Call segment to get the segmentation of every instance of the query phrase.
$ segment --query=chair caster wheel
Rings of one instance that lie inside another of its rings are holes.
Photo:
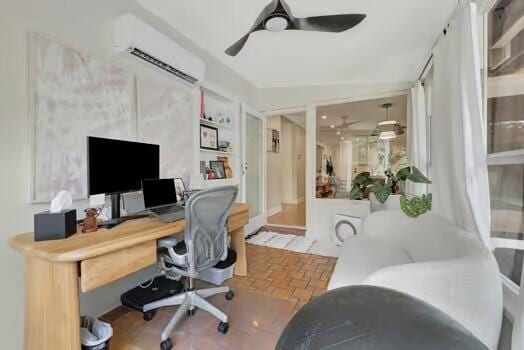
[[[226,334],[228,332],[229,328],[229,324],[226,322],[220,322],[218,326],[218,331],[223,334]]]
[[[160,347],[161,350],[172,350],[173,346],[172,340],[169,338],[161,342]]]
[[[151,310],[143,313],[143,319],[146,321],[151,321],[154,317],[156,313],[156,311],[155,310]]]
[[[230,301],[231,300],[234,298],[234,294],[233,290],[231,290],[225,294],[225,296],[226,300]]]
[[[194,315],[196,310],[197,309],[190,309],[188,310],[187,311],[187,315],[190,317]]]

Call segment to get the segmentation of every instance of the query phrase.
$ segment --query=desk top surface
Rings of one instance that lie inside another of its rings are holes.
[[[81,261],[148,241],[154,240],[181,232],[185,229],[185,219],[171,223],[166,223],[157,218],[148,217],[134,220],[129,220],[109,230],[102,229],[92,233],[84,233],[80,231],[66,239],[35,242],[33,232],[13,236],[8,243],[15,249],[26,255],[57,262],[70,262]],[[247,212],[250,204],[240,203],[235,203],[230,212],[230,217]]]

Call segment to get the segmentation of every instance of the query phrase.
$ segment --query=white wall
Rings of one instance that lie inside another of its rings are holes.
[[[281,211],[282,198],[281,163],[281,153],[267,152],[267,209],[268,217]],[[281,136],[281,117],[278,116],[267,118],[267,128],[269,133],[271,129],[278,130]]]
[[[387,82],[379,84],[370,84],[362,83],[339,85],[313,86],[289,88],[278,88],[260,89],[257,95],[257,106],[260,111],[271,111],[291,108],[304,107],[309,104],[324,101],[330,101],[360,96],[364,97],[377,94],[388,93],[386,92],[405,90],[412,87],[412,83],[408,82]]]
[[[296,198],[295,171],[292,161],[293,157],[293,125],[287,118],[282,118],[282,122],[281,127],[282,127],[281,142],[281,164],[282,198],[282,203],[293,203]]]
[[[79,48],[97,58],[114,62],[120,62],[129,69],[144,73],[150,71],[134,61],[125,61],[120,57],[116,57],[113,51],[113,17],[125,12],[134,13],[156,26],[207,62],[207,79],[234,93],[247,103],[255,105],[256,90],[232,71],[213,59],[209,55],[163,23],[155,19],[132,1],[119,0],[107,1],[54,0],[38,1],[21,0],[13,1],[1,0],[0,23],[0,42],[3,53],[0,57],[0,195],[0,273],[2,280],[2,312],[0,316],[0,337],[2,341],[2,349],[20,350],[23,343],[23,324],[24,264],[22,255],[8,247],[7,241],[12,235],[33,230],[33,214],[45,209],[47,205],[33,205],[29,204],[30,164],[31,155],[30,142],[29,102],[32,97],[28,90],[28,38],[31,31],[41,32],[71,47]],[[81,295],[82,312],[97,315],[117,305],[120,293],[142,280],[149,278],[149,269],[89,294]],[[88,203],[75,201],[75,207],[83,209]]]
[[[336,214],[345,214],[360,217],[366,216],[370,211],[369,202],[338,199],[317,199],[315,195],[316,175],[317,142],[316,137],[316,104],[309,103],[306,109],[306,181],[306,215],[307,227],[306,236],[313,239],[322,240],[330,240],[334,233],[334,220]],[[337,157],[338,147],[323,145],[322,146],[329,148],[331,153],[335,154],[334,161]]]

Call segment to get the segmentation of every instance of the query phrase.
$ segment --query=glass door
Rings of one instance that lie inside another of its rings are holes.
[[[265,224],[266,220],[265,197],[266,176],[265,141],[266,130],[265,125],[265,120],[262,116],[244,105],[242,111],[242,179],[242,195],[243,201],[250,204],[250,221],[246,228],[246,234],[253,233]]]

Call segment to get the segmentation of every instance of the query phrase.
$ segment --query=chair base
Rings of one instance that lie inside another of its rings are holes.
[[[194,308],[198,308],[206,311],[220,320],[224,324],[228,322],[228,316],[208,301],[205,299],[214,295],[231,292],[230,287],[224,286],[225,287],[220,287],[197,290],[193,288],[188,289],[184,293],[176,295],[148,304],[143,307],[143,312],[148,312],[163,307],[180,305],[161,335],[161,341],[164,342],[169,339],[173,331],[176,326],[188,312],[193,312]]]

